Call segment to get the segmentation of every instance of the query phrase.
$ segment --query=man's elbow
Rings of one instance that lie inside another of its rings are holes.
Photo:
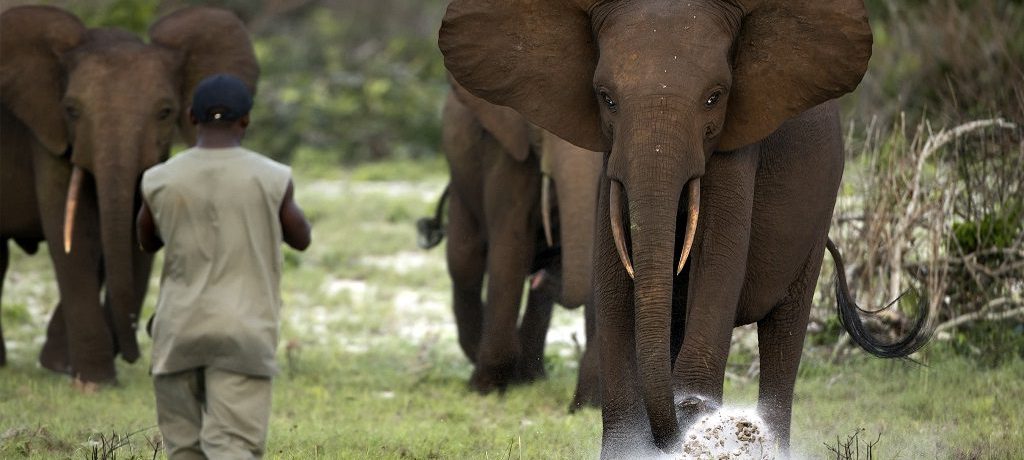
[[[311,228],[307,225],[302,229],[296,229],[296,231],[290,232],[285,237],[285,243],[295,250],[302,251],[306,250],[311,244]]]
[[[150,253],[154,253],[158,251],[163,247],[163,243],[161,239],[157,237],[153,236],[139,235],[139,245],[141,249],[145,252]]]

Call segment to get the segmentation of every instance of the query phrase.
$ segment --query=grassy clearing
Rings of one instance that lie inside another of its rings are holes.
[[[442,169],[431,163],[415,182],[401,181],[381,165],[345,173],[297,173],[298,200],[314,222],[314,244],[306,254],[287,252],[283,291],[286,304],[280,353],[282,372],[276,381],[268,458],[595,458],[599,452],[600,414],[594,409],[570,416],[564,412],[574,386],[576,355],[573,333],[582,339],[581,311],[557,310],[548,349],[549,380],[530,386],[513,388],[502,396],[478,397],[464,388],[471,368],[457,347],[442,248],[424,252],[415,247],[414,220],[431,212],[445,181]],[[880,434],[874,458],[1024,458],[1024,363],[1018,360],[991,367],[931,352],[922,357],[930,367],[866,359],[828,365],[819,350],[808,349],[801,372],[794,409],[794,445],[807,458],[830,458],[828,447],[863,428],[861,439],[873,441]],[[56,297],[45,254],[27,258],[15,249],[1,311],[12,362],[0,372],[0,458],[93,458],[95,452],[114,446],[116,458],[151,458],[158,435],[147,368],[148,337],[140,335],[145,357],[134,365],[120,364],[120,385],[85,397],[74,392],[66,379],[39,369],[34,362],[46,321]],[[738,378],[727,381],[726,404],[753,404],[757,381]],[[738,338],[736,360],[742,369],[749,353]],[[144,314],[152,310],[157,283],[155,276]],[[401,166],[403,177],[412,165]]]

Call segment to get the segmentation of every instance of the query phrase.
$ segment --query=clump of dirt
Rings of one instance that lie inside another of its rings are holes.
[[[678,459],[704,459],[719,460],[746,459],[774,460],[776,458],[774,444],[764,421],[753,411],[724,408],[712,414],[707,415],[698,420],[684,435],[682,448]]]

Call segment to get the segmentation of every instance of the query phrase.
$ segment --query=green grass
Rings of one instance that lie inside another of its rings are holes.
[[[305,253],[287,252],[283,290],[285,305],[279,361],[283,370],[276,380],[267,458],[301,459],[312,458],[595,458],[599,451],[601,424],[597,409],[568,416],[566,409],[575,383],[576,350],[566,335],[580,329],[581,311],[557,310],[554,322],[562,338],[548,345],[548,380],[530,386],[514,387],[505,394],[481,397],[467,391],[465,383],[471,368],[456,344],[442,247],[425,252],[415,247],[414,219],[430,214],[445,181],[444,172],[432,163],[416,174],[417,182],[398,181],[382,164],[348,173],[297,173],[297,198],[314,223],[314,245]],[[794,447],[807,458],[829,458],[828,445],[863,428],[861,440],[878,440],[876,458],[1024,458],[1024,363],[1017,359],[994,367],[932,353],[924,356],[929,367],[863,358],[827,365],[819,350],[809,349],[802,365],[794,408]],[[40,369],[34,362],[48,315],[57,298],[46,254],[27,257],[15,249],[4,293],[3,322],[10,352],[8,368],[0,369],[0,458],[93,458],[94,451],[117,445],[114,458],[151,458],[158,438],[148,368],[149,340],[142,332],[143,360],[133,365],[119,362],[120,384],[93,395],[77,394],[67,379]],[[726,389],[727,404],[753,404],[757,381],[729,380]],[[158,282],[155,275],[144,314],[151,312]],[[750,359],[750,352],[738,349],[737,360]],[[403,175],[416,165],[402,164]]]

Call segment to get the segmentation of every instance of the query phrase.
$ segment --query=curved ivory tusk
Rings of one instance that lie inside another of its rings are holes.
[[[700,202],[700,177],[692,179],[689,183],[689,195],[688,218],[683,248],[682,248],[676,274],[677,275],[682,271],[692,247],[695,235],[699,212]]]
[[[634,270],[626,250],[622,218],[622,185],[618,182],[612,179],[610,188],[609,203],[610,215],[612,232],[619,258],[631,279],[635,279]]]
[[[64,232],[63,237],[64,249],[66,254],[70,253],[72,241],[74,222],[76,212],[83,174],[82,168],[74,166],[70,180],[65,209]]]
[[[542,176],[541,200],[542,208],[542,221],[545,238],[548,246],[552,247],[554,246],[551,222],[551,198],[550,194],[551,178],[546,174]]]

